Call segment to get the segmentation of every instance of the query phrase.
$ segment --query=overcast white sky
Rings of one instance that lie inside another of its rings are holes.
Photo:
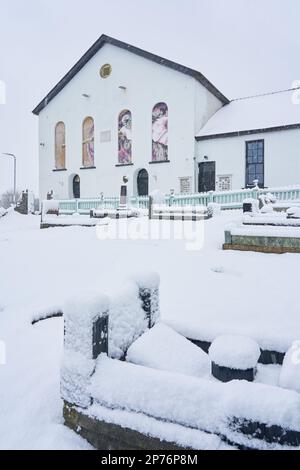
[[[20,189],[30,188],[38,190],[38,119],[30,114],[33,108],[71,67],[102,33],[109,35],[201,71],[210,80],[230,99],[255,93],[290,87],[293,81],[300,79],[300,37],[299,32],[300,2],[295,0],[95,0],[0,0],[0,80],[6,81],[7,93],[7,103],[0,106],[0,152],[16,153],[18,160],[18,185]],[[0,157],[0,192],[12,186],[12,162]]]

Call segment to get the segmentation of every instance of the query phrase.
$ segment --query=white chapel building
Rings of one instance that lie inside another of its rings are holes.
[[[300,185],[300,106],[297,91],[288,91],[245,99],[230,101],[205,78],[201,73],[107,36],[103,35],[42,101],[33,111],[39,118],[39,143],[40,197],[44,199],[50,190],[57,199],[90,198],[118,195],[124,176],[128,177],[128,187],[130,195],[147,195],[155,188],[164,192],[187,193],[239,189],[252,186],[255,179],[263,187]]]

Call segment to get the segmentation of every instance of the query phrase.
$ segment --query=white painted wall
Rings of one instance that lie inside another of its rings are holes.
[[[222,138],[200,141],[196,143],[197,162],[204,162],[204,156],[208,156],[210,161],[216,161],[216,175],[232,175],[232,189],[239,189],[244,188],[245,184],[246,150],[246,141],[259,140],[263,139],[265,142],[265,186],[269,187],[288,186],[300,184],[300,129],[276,132],[264,133],[246,136]]]
[[[72,182],[74,175],[78,174],[81,179],[81,197],[98,197],[102,191],[106,196],[114,196],[119,194],[123,176],[129,176],[129,189],[132,195],[136,193],[136,175],[140,169],[145,168],[149,173],[150,191],[157,188],[167,193],[172,189],[179,193],[180,185],[179,177],[194,177],[195,133],[222,104],[201,85],[189,76],[157,64],[107,43],[39,115],[39,142],[45,146],[40,146],[40,197],[44,198],[49,190],[53,190],[57,198],[72,198]],[[167,102],[169,109],[169,155],[170,163],[150,164],[152,153],[152,109],[157,102]],[[134,166],[117,168],[118,160],[118,114],[124,109],[131,109],[133,121],[133,160]],[[96,169],[80,170],[82,163],[82,123],[86,116],[93,116],[95,123],[95,163]],[[55,163],[54,132],[55,126],[58,121],[66,122],[66,172],[53,172]],[[112,75],[106,79],[102,79],[99,74],[100,67],[106,63],[112,64]],[[100,143],[100,131],[111,130],[112,141],[107,143]],[[91,97],[87,99],[81,96],[84,92]],[[127,87],[125,92],[119,89],[120,85]]]

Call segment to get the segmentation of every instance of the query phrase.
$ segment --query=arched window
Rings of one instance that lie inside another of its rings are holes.
[[[153,109],[152,116],[152,161],[168,161],[168,107],[166,103],[161,102],[155,105]]]
[[[58,170],[62,170],[66,168],[66,150],[65,129],[65,124],[62,122],[58,122],[55,128],[55,168]]]
[[[95,162],[94,161],[94,121],[92,117],[87,117],[83,123],[83,127],[82,158],[83,168],[89,168],[94,167]]]
[[[119,144],[118,159],[119,164],[132,164],[132,113],[128,110],[124,110],[119,114],[118,125],[118,140]]]

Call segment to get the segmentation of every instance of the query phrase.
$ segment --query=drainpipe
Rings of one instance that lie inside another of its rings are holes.
[[[198,193],[198,178],[197,157],[194,157],[194,193]]]

